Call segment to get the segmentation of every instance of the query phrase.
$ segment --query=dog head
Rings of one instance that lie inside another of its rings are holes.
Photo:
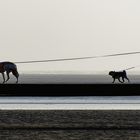
[[[109,75],[113,76],[115,73],[115,71],[111,71],[110,70]]]

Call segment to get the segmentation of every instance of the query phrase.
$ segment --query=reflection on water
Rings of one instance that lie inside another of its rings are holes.
[[[20,74],[19,81],[19,83],[27,83],[31,84],[33,83],[40,84],[55,83],[53,84],[58,83],[82,83],[80,84],[89,83],[94,83],[92,84],[96,83],[107,84],[112,82],[112,77],[111,77],[108,75],[101,75],[81,74],[69,75],[65,74]],[[131,84],[136,83],[140,83],[140,75],[128,75],[128,76],[130,80]],[[11,78],[8,82],[9,83],[15,83],[15,78],[11,75],[10,74]],[[2,82],[2,76],[0,79],[0,82]],[[115,82],[118,83],[120,83],[116,80]],[[126,82],[127,84],[127,81]]]

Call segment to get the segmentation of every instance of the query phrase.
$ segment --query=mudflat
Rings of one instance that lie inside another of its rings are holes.
[[[140,139],[140,111],[138,110],[82,110],[46,110],[0,110],[0,136],[2,139],[19,140],[26,140],[30,139],[41,140],[83,140],[87,139],[90,140],[94,139],[97,140],[102,140],[106,139],[111,140],[115,140],[119,139],[120,140],[128,139],[136,140]]]

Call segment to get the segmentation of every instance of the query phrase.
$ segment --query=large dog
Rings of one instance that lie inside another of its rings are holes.
[[[115,82],[115,79],[118,79],[120,81],[118,82],[124,83],[125,82],[124,78],[125,80],[126,78],[129,83],[130,81],[128,78],[125,70],[124,70],[120,72],[111,71],[110,70],[109,75],[112,76],[113,80],[112,84],[113,83]],[[123,81],[120,80],[121,77]]]
[[[3,79],[3,83],[7,82],[10,78],[9,74],[10,74],[11,71],[12,73],[16,78],[17,79],[16,83],[18,83],[18,80],[19,74],[17,70],[17,67],[14,63],[10,62],[0,62],[0,73],[2,73]],[[4,72],[6,72],[7,76],[7,80],[5,80],[5,76]]]

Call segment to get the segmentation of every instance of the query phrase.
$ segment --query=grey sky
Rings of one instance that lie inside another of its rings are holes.
[[[0,2],[0,61],[6,61],[4,60],[15,61],[38,60],[45,59],[66,58],[98,55],[116,53],[120,53],[134,51],[140,51],[140,0],[5,0]],[[18,64],[20,71],[76,71],[90,71],[115,70],[121,69],[135,65],[139,65],[140,54],[127,56],[121,56],[112,58],[84,60],[62,62],[27,64]],[[140,71],[140,68],[135,69]]]

